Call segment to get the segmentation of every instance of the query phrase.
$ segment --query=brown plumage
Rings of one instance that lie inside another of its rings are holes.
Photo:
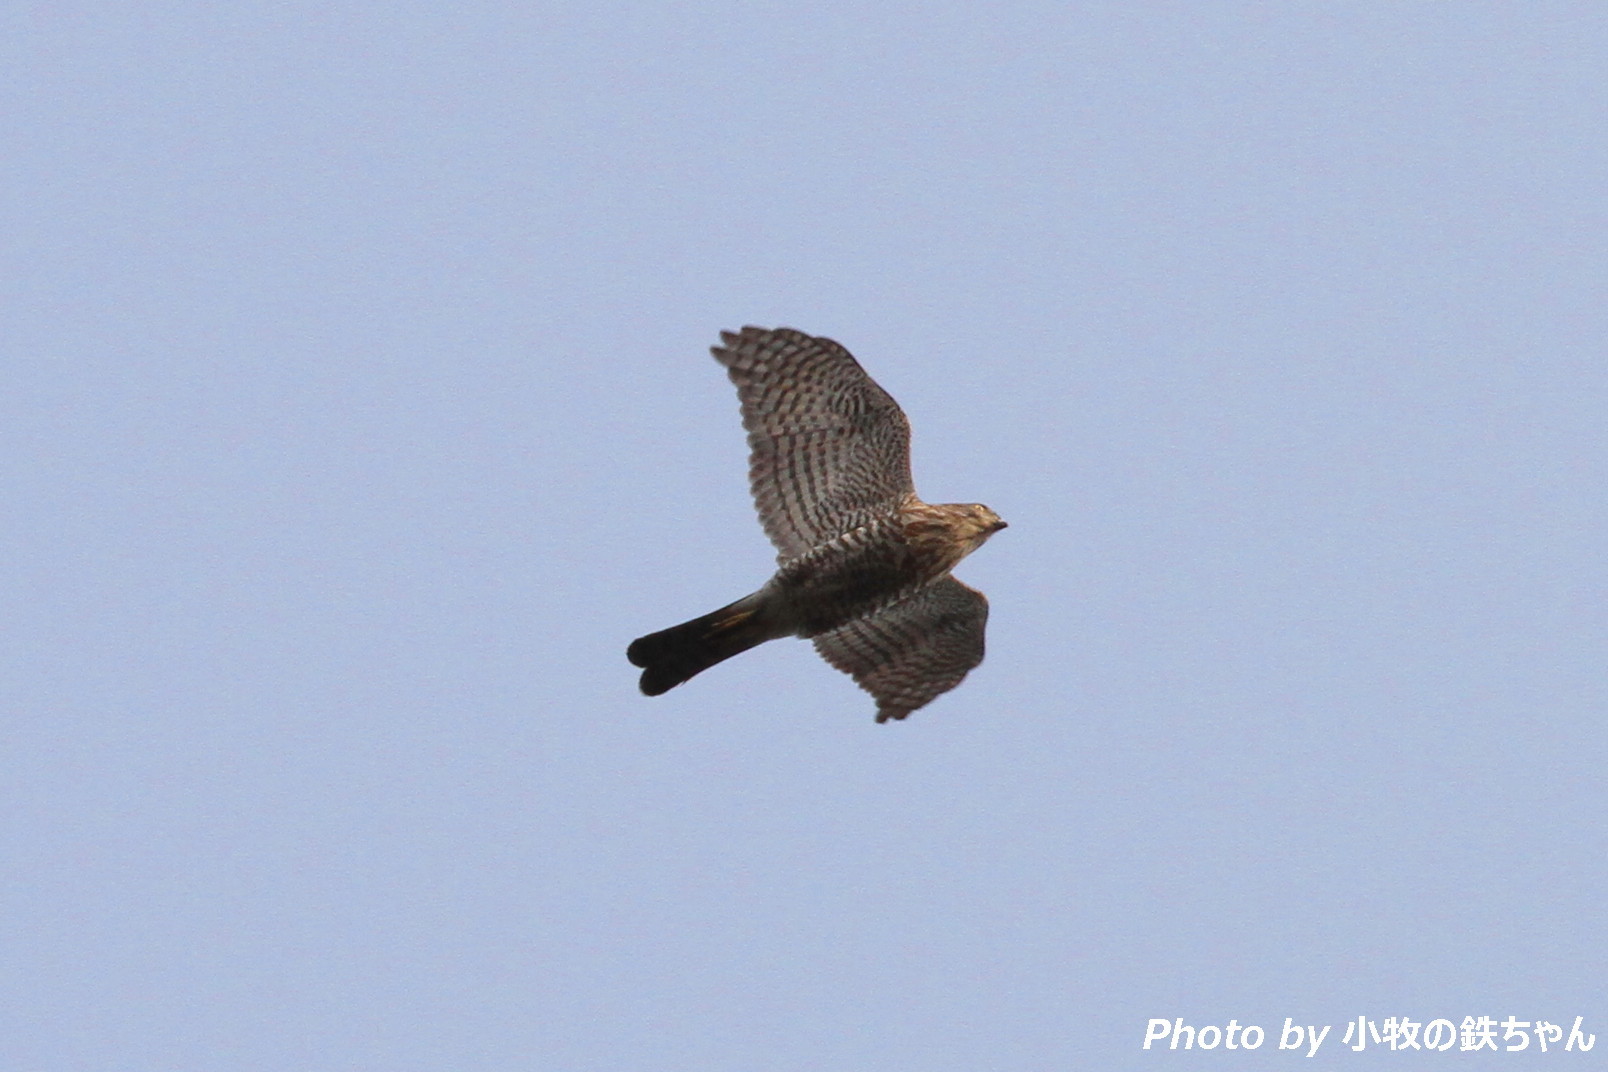
[[[659,695],[709,667],[766,641],[785,636],[809,637],[829,664],[849,674],[879,702],[877,720],[900,719],[955,686],[983,659],[987,601],[950,575],[953,566],[1006,524],[980,504],[926,504],[916,497],[909,468],[909,423],[897,405],[838,343],[787,329],[745,328],[711,349],[737,387],[751,451],[750,482],[761,523],[778,550],[778,571],[762,589],[719,610],[632,642],[626,655],[643,670],[640,687],[646,695]]]

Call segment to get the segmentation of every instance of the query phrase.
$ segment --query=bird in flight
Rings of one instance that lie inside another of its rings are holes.
[[[790,636],[809,638],[825,661],[849,675],[878,702],[877,722],[903,718],[954,687],[983,659],[987,602],[983,595],[951,576],[952,568],[1007,524],[981,504],[927,504],[916,497],[910,468],[908,419],[894,400],[868,376],[848,350],[831,340],[784,328],[745,327],[739,332],[722,332],[722,345],[710,348],[737,388],[750,449],[750,484],[761,524],[778,551],[778,571],[761,589],[716,611],[633,641],[626,656],[643,671],[639,685],[646,696],[660,695],[714,665],[769,640]]]

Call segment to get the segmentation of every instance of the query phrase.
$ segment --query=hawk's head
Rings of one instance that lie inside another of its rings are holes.
[[[906,507],[904,513],[904,538],[921,558],[940,572],[945,572],[1007,525],[992,510],[982,504],[929,504],[917,502]]]
[[[961,507],[962,512],[959,527],[962,536],[970,542],[970,550],[974,550],[985,542],[994,533],[1008,526],[991,508],[981,504],[966,504]]]

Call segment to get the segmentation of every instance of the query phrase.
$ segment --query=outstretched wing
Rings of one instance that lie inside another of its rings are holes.
[[[914,493],[909,460],[909,424],[896,402],[866,374],[852,355],[836,342],[790,329],[744,328],[738,333],[722,332],[723,345],[711,348],[738,389],[751,451],[750,480],[758,516],[783,561],[892,511]]]
[[[950,576],[931,584],[913,596],[867,618],[860,619],[813,639],[818,652],[833,666],[849,675],[878,701],[877,722],[902,718],[958,685],[984,658],[984,636],[988,606],[985,596]]]

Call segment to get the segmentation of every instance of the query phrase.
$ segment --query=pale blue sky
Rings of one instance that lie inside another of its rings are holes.
[[[1548,1018],[1608,1034],[1604,749],[1608,512],[1608,8],[1592,3],[1035,3],[932,5],[784,4],[33,4],[0,14],[4,581],[0,1066],[21,1070],[561,1070],[939,1072],[1272,1066],[1283,1017],[1335,1028],[1312,1067],[1474,1065],[1475,1056],[1344,1052],[1348,1018]],[[928,499],[988,502],[1012,525],[958,571],[992,599],[989,660],[960,688],[903,724],[875,726],[872,702],[797,642],[773,643],[652,701],[637,694],[625,643],[757,587],[773,556],[751,514],[735,396],[706,347],[740,324],[791,325],[847,344],[912,416],[917,485]],[[1148,1018],[1261,1024],[1273,1036],[1258,1053],[1144,1053]]]

